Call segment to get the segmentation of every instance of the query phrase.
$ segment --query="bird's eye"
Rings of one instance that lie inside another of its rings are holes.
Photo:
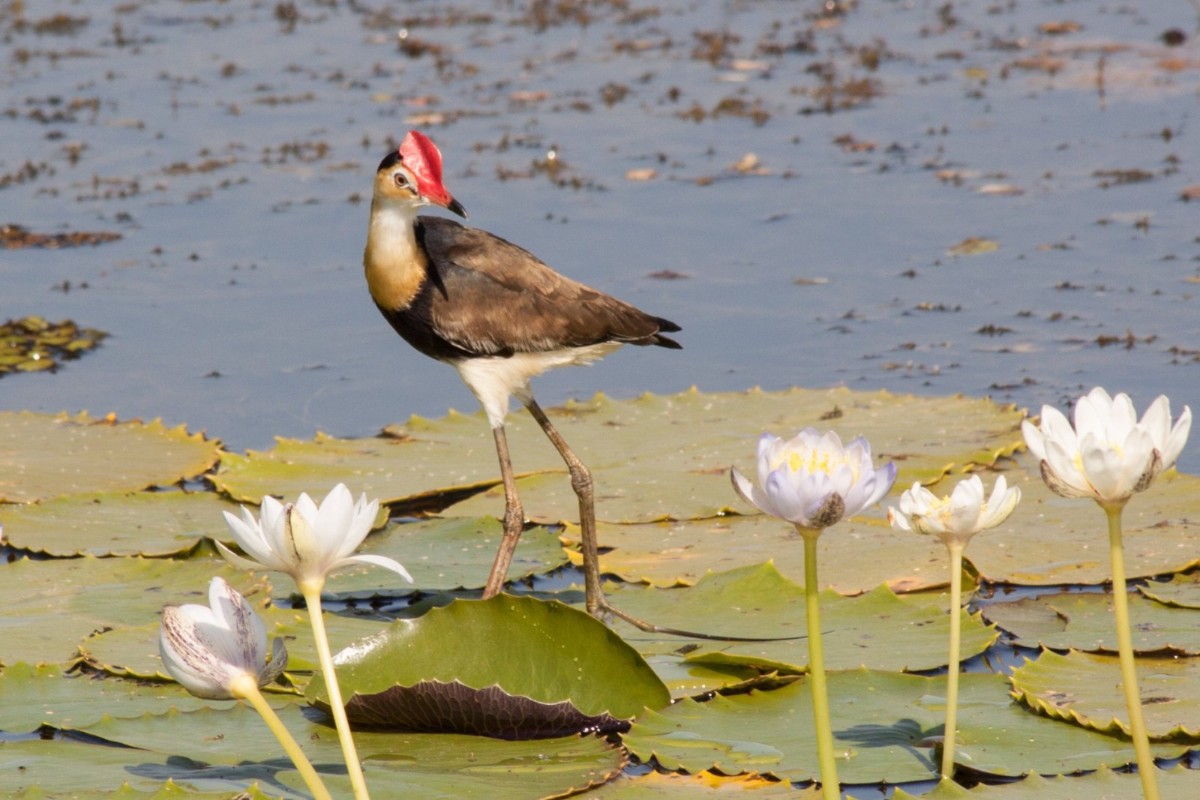
[[[394,175],[394,181],[397,187],[402,188],[407,188],[409,185],[409,181],[406,175],[402,172],[396,172]]]

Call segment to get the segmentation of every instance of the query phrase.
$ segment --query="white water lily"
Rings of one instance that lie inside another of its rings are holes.
[[[836,433],[831,431],[822,435],[814,429],[807,428],[788,441],[768,433],[760,437],[757,457],[758,483],[754,484],[734,468],[731,473],[734,488],[741,497],[761,510],[804,528],[824,529],[846,516],[853,516],[879,501],[891,488],[896,476],[896,467],[893,461],[878,469],[874,469],[869,442],[860,436],[844,446]]]
[[[976,474],[959,482],[949,496],[938,497],[917,482],[901,495],[898,507],[889,508],[888,519],[892,526],[899,530],[935,536],[948,546],[954,542],[965,544],[976,533],[1000,525],[1012,512],[1022,496],[1018,487],[1008,487],[1003,475],[998,477],[990,496],[985,499],[983,482]]]
[[[977,532],[997,526],[1010,516],[1020,499],[1021,493],[1018,487],[1009,488],[1003,475],[998,477],[990,496],[985,500],[983,481],[977,476],[973,475],[958,483],[949,496],[937,497],[918,482],[900,496],[899,507],[889,508],[888,517],[892,526],[899,530],[935,536],[946,546],[950,560],[950,628],[945,723],[943,727],[941,769],[942,779],[951,780],[954,772],[961,648],[962,582],[963,553],[968,542]]]
[[[166,606],[163,610],[160,632],[160,654],[166,671],[192,694],[208,699],[229,699],[243,696],[248,687],[258,688],[272,682],[282,673],[287,661],[287,653],[282,639],[275,639],[272,653],[268,656],[265,628],[262,621],[242,596],[220,577],[214,577],[209,586],[209,606],[194,604]]]
[[[1102,387],[1095,387],[1075,405],[1074,427],[1060,411],[1048,406],[1043,407],[1039,427],[1026,420],[1022,425],[1025,442],[1039,463],[1043,479],[1054,492],[1068,498],[1092,498],[1102,505],[1123,504],[1135,493],[1146,490],[1161,472],[1173,466],[1186,442],[1191,427],[1191,410],[1187,406],[1173,426],[1168,399],[1160,395],[1138,421],[1130,396],[1121,393],[1112,398]]]
[[[367,501],[364,494],[355,502],[345,484],[337,484],[319,505],[303,492],[294,504],[285,505],[269,495],[263,498],[259,520],[243,506],[240,518],[229,512],[224,512],[227,524],[246,557],[239,556],[217,541],[218,549],[229,562],[243,569],[276,571],[289,574],[304,592],[306,585],[322,586],[330,572],[358,563],[364,563],[392,570],[411,583],[412,577],[401,564],[385,556],[365,554],[351,555],[370,531],[378,512],[378,500]]]

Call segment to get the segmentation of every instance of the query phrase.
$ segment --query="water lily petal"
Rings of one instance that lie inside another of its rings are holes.
[[[357,563],[362,563],[388,569],[398,574],[408,582],[413,583],[412,577],[400,563],[389,557],[373,554],[358,554],[341,559],[332,566],[333,571]]]

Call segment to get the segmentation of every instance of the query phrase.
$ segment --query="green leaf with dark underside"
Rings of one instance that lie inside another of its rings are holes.
[[[597,620],[558,602],[502,595],[487,601],[456,601],[414,620],[399,620],[381,633],[350,645],[336,657],[339,680],[351,720],[368,727],[435,732],[473,733],[508,738],[531,738],[562,735],[568,731],[614,728],[648,708],[659,708],[670,702],[669,692],[638,653]],[[319,707],[329,708],[323,681],[318,678],[311,683],[306,696]]]

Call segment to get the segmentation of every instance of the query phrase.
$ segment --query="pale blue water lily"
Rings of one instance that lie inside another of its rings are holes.
[[[263,497],[259,520],[243,506],[240,517],[224,511],[226,521],[236,541],[246,555],[241,557],[217,541],[218,549],[229,562],[243,569],[275,571],[289,574],[300,587],[302,582],[322,585],[329,574],[339,569],[361,563],[392,570],[411,583],[413,579],[403,566],[391,558],[369,554],[352,554],[371,530],[379,508],[377,500],[367,501],[364,494],[355,502],[345,484],[337,484],[319,505],[303,492],[294,504],[283,504],[271,496]]]
[[[758,483],[751,482],[734,467],[731,473],[734,488],[741,497],[761,510],[805,528],[824,529],[846,516],[853,516],[878,502],[887,494],[895,480],[896,466],[891,462],[877,469],[873,466],[870,446],[865,438],[858,437],[845,446],[835,432],[820,433],[809,427],[788,441],[766,432],[759,440],[757,460]]]
[[[824,529],[846,516],[853,516],[879,501],[891,489],[897,473],[893,461],[878,469],[873,466],[869,442],[860,436],[844,446],[837,434],[808,428],[788,441],[768,433],[759,438],[757,454],[758,483],[751,482],[734,467],[731,471],[732,486],[743,499],[767,513],[791,522],[803,541],[806,626],[809,646],[809,675],[822,795],[825,800],[841,800],[823,652],[823,637],[820,619],[817,543]]]

